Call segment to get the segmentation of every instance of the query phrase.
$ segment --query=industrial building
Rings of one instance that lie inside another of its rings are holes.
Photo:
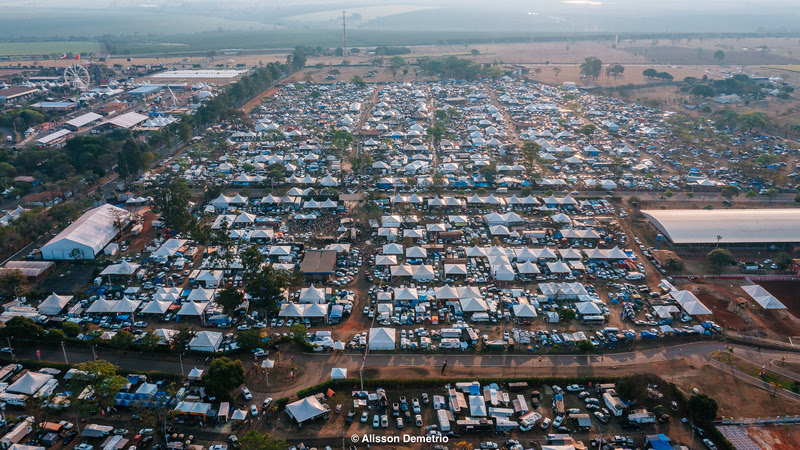
[[[106,204],[88,211],[56,236],[41,248],[42,258],[46,260],[87,259],[93,259],[117,234],[120,230],[115,224],[123,223],[126,225],[131,222],[131,214],[121,208]]]
[[[664,237],[662,243],[674,248],[699,249],[714,247],[781,250],[800,244],[800,209],[737,209],[699,210],[643,210],[642,214],[647,217],[652,227]]]

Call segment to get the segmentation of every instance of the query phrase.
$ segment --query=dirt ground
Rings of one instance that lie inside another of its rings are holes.
[[[800,282],[796,281],[759,281],[758,284],[771,293],[776,298],[782,302],[793,315],[800,317]]]
[[[800,427],[794,426],[755,426],[751,427],[745,427],[744,430],[749,437],[764,450],[792,450],[797,448],[800,441]]]
[[[716,400],[718,404],[718,415],[727,417],[744,418],[764,417],[789,414],[791,415],[800,414],[800,404],[779,396],[772,396],[769,392],[762,390],[710,366],[704,366],[698,369],[692,367],[684,373],[678,373],[673,377],[675,384],[687,394],[691,395],[692,388],[697,388]],[[670,380],[669,376],[664,375],[665,379]]]

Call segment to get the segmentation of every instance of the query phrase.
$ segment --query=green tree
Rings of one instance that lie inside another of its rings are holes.
[[[481,52],[477,49],[472,49],[471,52],[471,56],[472,54],[473,58],[477,57],[480,53]]]
[[[192,216],[189,207],[192,197],[189,187],[183,179],[175,177],[172,181],[159,184],[151,192],[155,206],[159,209],[167,224],[173,229],[184,232],[190,230],[192,226]]]
[[[243,366],[241,360],[232,360],[227,357],[213,359],[201,380],[202,385],[204,386],[208,395],[220,399],[229,399],[231,390],[240,386],[245,382],[245,375]]]
[[[85,413],[98,408],[103,409],[113,406],[115,395],[124,387],[127,382],[125,378],[117,374],[117,367],[108,361],[102,360],[97,361],[89,361],[77,364],[74,368],[78,371],[73,375],[68,384],[73,392],[80,393],[87,388],[94,394],[87,396],[82,400],[78,400],[78,408]]]
[[[233,314],[237,307],[242,304],[244,297],[243,293],[234,287],[227,287],[220,291],[217,297],[216,302],[223,307],[223,312],[228,315]]]
[[[617,63],[616,63],[609,65],[606,70],[606,74],[607,76],[611,76],[616,80],[618,76],[622,75],[625,71],[625,67]]]
[[[152,331],[147,331],[142,337],[138,347],[143,351],[149,352],[153,352],[157,349],[160,344],[160,338],[158,334]]]
[[[728,250],[718,248],[711,251],[706,255],[711,265],[712,270],[718,273],[724,267],[736,264],[736,259],[732,253]]]
[[[354,140],[354,136],[350,132],[346,130],[340,129],[335,132],[331,140],[331,144],[337,152],[340,157],[344,155],[344,153],[350,146]]]
[[[389,64],[390,70],[394,78],[395,78],[397,71],[407,64],[405,60],[402,56],[396,55],[389,58]]]
[[[257,329],[252,329],[239,332],[236,339],[239,347],[245,350],[250,351],[261,346],[262,344],[261,336],[261,332]]]
[[[692,87],[691,91],[693,96],[700,97],[705,97],[703,98],[713,97],[715,94],[715,90],[710,86],[706,84],[697,84]]]
[[[600,75],[602,68],[602,61],[596,57],[587,57],[584,62],[580,66],[580,74],[595,79]]]
[[[648,68],[643,71],[643,76],[645,76],[647,78],[654,78],[658,75],[658,71],[652,68]]]
[[[56,342],[60,342],[64,341],[65,337],[65,333],[61,329],[57,328],[53,328],[48,330],[45,336],[45,339],[51,341]]]
[[[580,127],[579,132],[587,137],[592,135],[597,129],[597,128],[594,124],[588,123]]]
[[[119,349],[128,349],[132,347],[135,340],[135,337],[129,332],[125,330],[120,330],[110,339],[109,344],[113,347]]]
[[[526,197],[530,195],[532,195],[532,187],[530,186],[523,186],[520,191],[522,197]]]
[[[541,146],[535,142],[527,141],[521,146],[520,155],[521,156],[528,175],[528,179],[531,180],[535,173],[536,163],[538,159]]]
[[[788,270],[791,265],[793,261],[792,257],[789,253],[785,252],[781,252],[776,256],[775,263],[779,271],[784,271]]]
[[[779,192],[776,188],[768,188],[765,194],[770,200],[770,202],[772,201],[778,196]]]
[[[577,344],[577,349],[582,353],[586,353],[590,351],[594,350],[594,345],[589,341],[584,339],[584,340],[579,341]]]
[[[738,187],[731,185],[727,185],[721,188],[721,196],[722,196],[730,200],[733,197],[738,197],[740,193]]]
[[[687,401],[687,407],[695,423],[706,424],[711,423],[716,417],[718,406],[716,401],[705,394],[695,394]]]
[[[756,191],[752,190],[750,190],[745,193],[746,198],[754,198],[758,195]]]
[[[684,264],[682,260],[674,258],[669,258],[666,263],[666,270],[672,273],[681,273],[684,269]]]
[[[8,270],[0,278],[0,292],[7,296],[19,296],[26,279],[20,270]]]
[[[570,308],[562,308],[558,313],[559,316],[561,321],[567,322],[572,321],[576,318],[576,311]]]
[[[83,331],[81,326],[74,322],[68,321],[63,321],[61,327],[67,337],[77,337]]]
[[[178,352],[181,352],[185,351],[190,341],[195,337],[196,333],[192,330],[185,326],[180,328],[179,328],[172,338],[171,342],[172,348]]]
[[[668,199],[669,199],[674,196],[674,192],[668,189],[664,192],[664,196]]]
[[[747,112],[739,115],[739,126],[741,130],[746,130],[751,133],[754,129],[762,129],[766,127],[768,118],[765,113],[757,112]]]
[[[282,450],[288,447],[286,441],[280,441],[271,439],[267,434],[264,434],[254,430],[251,430],[239,439],[243,449],[250,450]]]
[[[720,50],[715,51],[715,53],[713,55],[713,59],[718,62],[722,62],[725,58],[725,56],[726,56],[724,51],[720,49]]]
[[[20,316],[14,316],[6,322],[4,327],[0,329],[0,336],[13,338],[16,337],[27,339],[37,339],[42,337],[45,333],[44,329],[29,318]]]
[[[446,131],[445,127],[441,123],[437,123],[427,128],[426,133],[427,137],[432,140],[434,147],[438,147]]]
[[[290,328],[290,333],[292,333],[294,341],[298,343],[303,343],[307,336],[307,327],[301,323],[294,323]]]
[[[284,297],[284,291],[288,286],[288,271],[275,269],[273,266],[267,266],[251,276],[249,280],[245,283],[245,289],[258,303],[269,311],[277,311],[279,303]]]
[[[358,75],[354,75],[352,79],[351,78],[351,83],[355,85],[360,88],[362,88],[366,86],[366,82],[365,81],[362,77]]]

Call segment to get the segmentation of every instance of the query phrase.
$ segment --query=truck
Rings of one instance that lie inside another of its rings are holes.
[[[450,423],[452,419],[452,414],[449,410],[443,409],[439,409],[437,412],[437,417],[440,431],[444,433],[451,431]]]
[[[553,410],[555,416],[563,416],[565,413],[565,408],[562,394],[555,394],[553,401]]]
[[[633,410],[628,416],[628,421],[640,424],[651,423],[655,423],[656,417],[654,413],[650,412],[645,409],[640,409],[638,410]]]

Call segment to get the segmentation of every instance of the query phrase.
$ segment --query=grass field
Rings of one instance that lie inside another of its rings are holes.
[[[356,14],[363,20],[368,20],[416,11],[438,8],[434,6],[410,5],[387,5],[383,6],[374,6],[346,9],[349,16]],[[290,21],[313,22],[324,22],[334,20],[341,20],[342,14],[341,9],[333,9],[331,10],[316,12],[286,17],[282,20]]]
[[[46,41],[42,42],[22,42],[0,43],[0,56],[39,55],[55,54],[70,53],[92,53],[102,51],[102,46],[99,42],[83,41]]]
[[[795,381],[771,371],[768,368],[764,376],[760,376],[761,368],[757,365],[733,355],[725,352],[714,352],[711,356],[714,360],[734,368],[753,377],[761,379],[780,388],[795,392],[798,390],[798,385]]]

